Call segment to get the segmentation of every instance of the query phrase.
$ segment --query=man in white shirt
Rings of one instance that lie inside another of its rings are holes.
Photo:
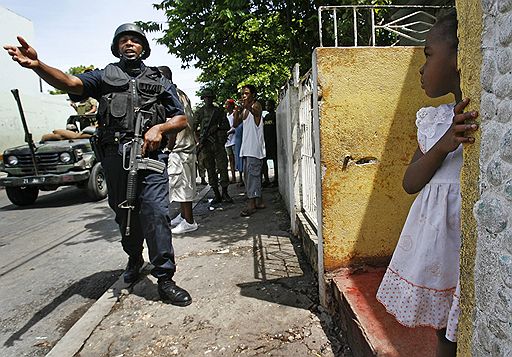
[[[240,212],[240,216],[250,216],[258,209],[266,208],[262,200],[261,172],[262,166],[262,161],[266,156],[263,128],[262,110],[262,106],[256,99],[256,88],[252,85],[246,85],[242,87],[242,104],[234,109],[234,128],[243,123],[244,128],[240,156],[244,162],[244,176],[247,196],[248,200],[247,207]]]

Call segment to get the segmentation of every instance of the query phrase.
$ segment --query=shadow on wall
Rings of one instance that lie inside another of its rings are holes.
[[[418,109],[425,106],[449,102],[453,99],[446,97],[436,100],[428,99],[421,88],[419,70],[424,62],[423,47],[395,47],[391,48],[362,48],[318,49],[319,82],[322,86],[323,100],[321,111],[321,159],[326,171],[322,186],[324,257],[325,271],[333,271],[340,268],[364,264],[378,266],[387,264],[394,250],[414,196],[406,193],[402,187],[403,175],[417,147],[415,116]],[[383,307],[376,304],[375,291],[382,273],[378,271],[364,274],[364,278],[351,279],[351,287],[360,292],[361,306],[375,307],[369,314],[373,316],[386,314]],[[373,323],[381,324],[380,330],[386,335],[391,333],[384,319],[372,319]],[[388,338],[399,351],[402,341]],[[371,285],[368,279],[373,279]]]
[[[403,174],[417,146],[415,122],[415,113],[420,107],[451,101],[446,98],[434,101],[426,96],[420,86],[419,69],[424,62],[423,49],[418,47],[394,47],[390,48],[317,48],[318,80],[322,88],[323,98],[320,117],[321,137],[321,162],[326,171],[322,185],[324,253],[325,269],[331,271],[339,268],[362,263],[377,265],[386,264],[393,251],[414,196],[406,194],[401,187]]]

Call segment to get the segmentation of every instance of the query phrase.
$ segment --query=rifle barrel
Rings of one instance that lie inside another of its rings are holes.
[[[25,142],[28,144],[31,155],[32,162],[34,169],[36,177],[39,175],[38,171],[36,158],[35,151],[35,145],[32,138],[32,134],[29,131],[26,121],[18,89],[11,89],[11,93],[12,93],[17,103],[24,130],[25,134]]]

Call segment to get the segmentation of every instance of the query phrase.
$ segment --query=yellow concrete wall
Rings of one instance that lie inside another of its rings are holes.
[[[406,194],[401,187],[403,174],[417,146],[416,137],[415,114],[419,107],[453,101],[452,96],[434,101],[425,96],[420,85],[419,69],[424,62],[423,47],[394,47],[390,48],[319,48],[315,50],[316,63],[322,103],[320,109],[320,137],[321,153],[324,266],[327,272],[341,267],[362,262],[376,264],[386,262],[394,249],[411,203],[414,197]],[[378,162],[359,165],[357,159],[375,157]]]
[[[461,312],[458,329],[458,356],[472,356],[473,322],[474,318],[475,296],[474,275],[477,235],[477,224],[473,214],[473,208],[479,197],[479,189],[478,184],[479,180],[480,130],[475,135],[475,144],[464,147],[464,162],[461,174],[462,209],[461,216],[463,245],[461,251],[461,268],[460,272],[461,288]],[[458,16],[459,48],[458,60],[461,73],[461,86],[464,97],[468,97],[472,100],[466,110],[479,110],[482,91],[480,81],[480,75],[482,63],[482,51],[481,47],[482,31],[482,5],[480,0],[457,0],[456,4]]]

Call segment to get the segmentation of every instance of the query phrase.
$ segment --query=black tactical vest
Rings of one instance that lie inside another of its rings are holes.
[[[116,64],[110,64],[105,67],[102,76],[102,95],[99,102],[98,121],[100,128],[107,131],[124,133],[130,136],[134,131],[136,117],[134,113],[135,108],[140,106],[149,100],[157,97],[164,92],[164,87],[161,82],[161,75],[157,68],[151,67],[146,67],[138,77],[131,77],[126,73]],[[166,122],[165,107],[157,102],[146,110],[152,113],[145,116],[142,125],[142,133],[146,132],[151,126]]]

